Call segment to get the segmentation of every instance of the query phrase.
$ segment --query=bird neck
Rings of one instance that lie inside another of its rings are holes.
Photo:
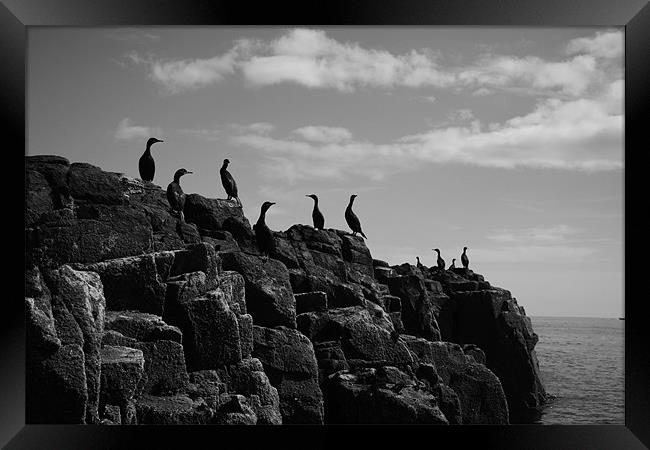
[[[354,198],[351,198],[347,207],[348,210],[351,210],[352,206],[353,206]]]
[[[318,209],[318,198],[316,197],[312,198],[314,199],[314,208],[317,209]]]
[[[146,154],[150,154],[150,148],[152,144],[153,143],[147,143],[145,152]]]
[[[175,175],[174,178],[174,182],[180,185],[180,180],[181,176],[179,175]]]

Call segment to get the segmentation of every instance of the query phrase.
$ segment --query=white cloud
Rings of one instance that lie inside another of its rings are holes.
[[[295,130],[292,132],[306,140],[319,143],[336,143],[349,140],[352,136],[351,132],[345,128],[339,127],[317,126],[305,126]]]
[[[472,248],[471,253],[470,260],[479,261],[483,264],[496,263],[507,263],[511,264],[532,263],[541,263],[557,265],[570,264],[577,264],[585,262],[588,257],[596,253],[596,249],[581,246],[553,245],[517,245],[513,246],[502,246],[495,248]]]
[[[568,43],[566,49],[569,59],[553,61],[533,56],[520,57],[487,53],[469,65],[456,67],[442,65],[436,52],[427,48],[397,54],[381,49],[366,48],[355,42],[342,42],[328,36],[324,30],[300,29],[287,30],[276,40],[266,41],[243,38],[234,42],[230,50],[221,55],[204,59],[156,60],[152,57],[145,58],[135,53],[128,55],[132,62],[147,66],[150,78],[172,93],[203,87],[219,82],[227,75],[240,70],[249,85],[262,86],[291,83],[310,88],[330,88],[345,92],[363,88],[426,87],[468,89],[475,96],[491,94],[495,88],[528,93],[538,91],[575,96],[581,95],[605,77],[604,69],[598,62],[598,58],[620,59],[622,55],[622,33],[617,31],[601,32],[589,37],[574,39]]]
[[[560,62],[551,62],[532,56],[521,58],[509,56],[498,56],[490,55],[484,57],[474,66],[461,70],[458,74],[458,83],[474,87],[480,87],[475,92],[480,91],[481,87],[515,87],[519,85],[530,87],[536,89],[550,89],[573,95],[580,95],[596,80],[600,72],[593,57],[589,55],[579,55],[569,60]]]
[[[535,244],[545,243],[549,244],[554,243],[566,242],[568,236],[576,234],[579,231],[573,227],[563,224],[547,227],[538,227],[516,230],[500,230],[486,238],[499,243],[537,243]]]
[[[162,133],[161,129],[157,127],[151,127],[134,125],[129,118],[123,118],[118,124],[115,134],[115,138],[121,140],[126,140],[145,139],[151,137],[160,137]]]
[[[624,47],[624,36],[621,31],[611,30],[601,32],[597,32],[594,36],[590,37],[577,38],[572,40],[567,44],[566,51],[568,55],[579,54],[589,54],[601,58],[622,58]]]
[[[230,126],[235,132],[243,134],[252,133],[258,135],[267,135],[271,133],[275,128],[272,124],[265,122],[255,122],[257,123],[246,124],[248,125],[236,124],[231,124]]]
[[[351,134],[339,131],[338,135],[346,140],[326,139],[322,131],[331,128],[314,126],[299,128],[300,132],[283,138],[255,132],[244,133],[231,139],[233,143],[258,150],[269,160],[263,166],[264,175],[294,182],[312,177],[321,178],[342,178],[345,174],[360,175],[379,181],[389,174],[406,170],[413,170],[425,164],[460,164],[509,169],[524,167],[588,171],[616,170],[623,167],[622,149],[623,145],[622,82],[612,82],[601,96],[591,99],[566,100],[550,99],[540,101],[532,112],[487,127],[473,117],[470,110],[456,112],[460,124],[442,125],[420,133],[404,136],[384,144],[353,139]]]

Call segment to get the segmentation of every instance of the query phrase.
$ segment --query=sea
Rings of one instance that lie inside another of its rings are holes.
[[[549,400],[535,423],[558,425],[614,424],[624,424],[624,331],[625,321],[614,318],[533,317],[531,317],[534,331],[539,335],[539,341],[535,348],[538,359],[542,381],[549,396]]]

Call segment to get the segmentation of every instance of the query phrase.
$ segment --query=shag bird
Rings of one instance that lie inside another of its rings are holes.
[[[241,208],[242,205],[240,200],[238,197],[238,191],[236,183],[233,177],[229,172],[227,168],[230,162],[228,159],[224,159],[223,164],[220,170],[220,173],[222,184],[228,196],[228,200],[235,199],[237,203]]]
[[[148,182],[152,182],[154,178],[155,170],[155,163],[150,151],[151,147],[154,143],[163,142],[163,141],[153,137],[148,139],[145,151],[139,160],[139,171],[140,177],[143,181]]]
[[[469,260],[466,254],[466,249],[467,251],[468,247],[464,247],[463,250],[463,252],[461,256],[461,260],[463,267],[467,269],[469,265]]]
[[[452,264],[450,265],[449,269],[454,269],[455,267],[455,260],[457,259],[453,258],[452,260]]]
[[[312,214],[313,224],[314,228],[321,230],[324,228],[324,217],[318,207],[318,197],[314,194],[310,194],[305,196],[312,198],[314,201],[314,206]]]
[[[437,252],[437,266],[440,270],[444,270],[445,266],[445,261],[441,258],[440,254],[440,250],[436,248],[437,249],[432,249]]]
[[[167,198],[172,210],[173,211],[179,213],[180,220],[184,223],[184,215],[185,195],[180,185],[180,179],[183,175],[193,173],[182,168],[175,172],[173,181],[167,186]]]
[[[421,263],[419,257],[420,256],[416,256],[417,264],[416,264],[418,268],[423,269],[424,269],[424,267]]]
[[[354,200],[358,195],[354,194],[350,196],[350,200],[345,212],[345,218],[348,225],[353,232],[353,236],[359,233],[363,236],[363,238],[367,239],[361,228],[361,225],[359,220],[355,213],[352,211],[352,207]]]
[[[261,208],[261,212],[257,222],[253,227],[258,247],[263,256],[268,257],[271,252],[275,249],[275,238],[272,232],[265,222],[265,215],[267,210],[276,203],[267,201],[262,204]]]

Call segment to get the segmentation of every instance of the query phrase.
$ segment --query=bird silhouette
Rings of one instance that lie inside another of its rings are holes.
[[[275,238],[272,231],[265,223],[265,215],[268,209],[276,203],[265,201],[261,207],[261,212],[257,222],[253,227],[255,234],[257,245],[264,258],[265,256],[265,263],[270,253],[272,253],[275,249]]]
[[[445,261],[441,258],[440,254],[440,250],[436,248],[437,249],[432,249],[437,252],[437,265],[438,269],[443,270],[444,270],[445,266]]]
[[[180,178],[184,175],[194,173],[182,168],[175,172],[173,181],[167,186],[167,198],[172,211],[179,213],[180,220],[184,223],[184,211],[185,199],[186,197],[180,185]]]
[[[154,137],[148,139],[145,152],[142,155],[139,160],[139,171],[140,177],[143,181],[148,182],[152,182],[154,178],[155,170],[155,163],[153,158],[151,154],[151,147],[155,142],[165,142]]]
[[[469,259],[466,253],[468,247],[464,247],[463,250],[463,252],[461,256],[461,262],[464,268],[467,269],[469,265]]]
[[[223,164],[220,170],[220,175],[223,186],[228,196],[227,200],[235,199],[239,207],[243,206],[238,196],[238,191],[236,183],[233,177],[227,169],[230,162],[229,159],[224,159]]]
[[[354,201],[357,196],[358,195],[354,194],[350,196],[349,204],[346,209],[345,214],[345,218],[348,225],[353,232],[353,236],[359,233],[363,236],[363,238],[367,239],[366,235],[362,231],[360,222],[357,216],[352,210],[352,206]]]
[[[312,213],[313,226],[316,229],[322,230],[324,227],[324,217],[318,207],[318,197],[314,194],[305,195],[314,200],[314,205]]]

